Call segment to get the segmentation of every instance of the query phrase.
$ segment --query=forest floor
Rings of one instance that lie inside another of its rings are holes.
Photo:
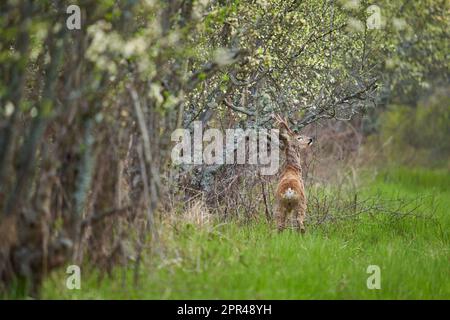
[[[148,256],[143,262],[137,287],[133,285],[133,268],[116,268],[112,277],[106,277],[99,281],[98,272],[81,268],[81,290],[68,290],[65,284],[67,275],[63,269],[53,272],[44,284],[42,298],[49,299],[429,299],[433,298],[450,299],[450,177],[447,171],[402,168],[383,171],[358,191],[362,195],[377,197],[387,203],[397,198],[414,200],[420,198],[421,204],[411,215],[384,214],[373,215],[369,213],[337,223],[323,224],[309,228],[303,237],[292,229],[278,234],[273,227],[264,222],[241,223],[237,222],[217,223],[200,227],[190,224],[181,224],[163,239],[166,249],[163,257]],[[369,265],[379,265],[381,289],[367,289],[367,279],[372,275],[366,272]]]

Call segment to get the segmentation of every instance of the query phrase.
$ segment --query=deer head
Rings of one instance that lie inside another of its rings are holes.
[[[276,123],[280,128],[280,138],[284,143],[285,145],[292,146],[299,150],[305,149],[310,146],[313,142],[313,138],[303,135],[301,135],[291,129],[288,124],[287,120],[276,114],[273,117]]]

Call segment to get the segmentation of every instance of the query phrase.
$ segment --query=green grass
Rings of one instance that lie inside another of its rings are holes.
[[[189,224],[181,225],[164,239],[165,258],[147,257],[142,267],[138,287],[132,285],[133,270],[117,268],[112,277],[99,282],[97,272],[82,271],[82,289],[72,291],[65,288],[66,275],[63,270],[53,273],[45,283],[42,298],[55,299],[207,299],[430,299],[435,298],[450,299],[450,252],[449,248],[450,206],[450,176],[448,171],[415,170],[399,168],[380,173],[375,180],[359,191],[362,196],[375,196],[389,204],[392,199],[420,199],[421,206],[411,215],[401,217],[390,214],[366,215],[361,217],[309,228],[307,234],[303,237],[294,231],[286,231],[280,234],[273,231],[273,227],[263,222],[247,224],[233,222],[200,228]],[[381,290],[369,290],[365,284],[369,276],[366,272],[368,265],[378,265],[381,269]]]

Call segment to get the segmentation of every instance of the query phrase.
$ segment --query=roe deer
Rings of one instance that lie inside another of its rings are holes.
[[[303,233],[305,232],[304,221],[306,212],[307,204],[302,176],[302,172],[300,160],[300,150],[304,149],[312,144],[313,139],[309,137],[297,134],[290,129],[286,120],[283,119],[278,115],[273,116],[280,127],[280,140],[283,141],[286,157],[286,161],[282,171],[276,192],[276,198],[278,207],[277,220],[278,230],[281,231],[285,228],[286,219],[289,214],[293,213],[296,219],[298,229]]]

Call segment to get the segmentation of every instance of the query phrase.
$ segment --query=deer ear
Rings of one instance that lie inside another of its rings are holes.
[[[280,139],[284,141],[289,141],[290,137],[288,133],[284,130],[281,130],[280,133]]]

